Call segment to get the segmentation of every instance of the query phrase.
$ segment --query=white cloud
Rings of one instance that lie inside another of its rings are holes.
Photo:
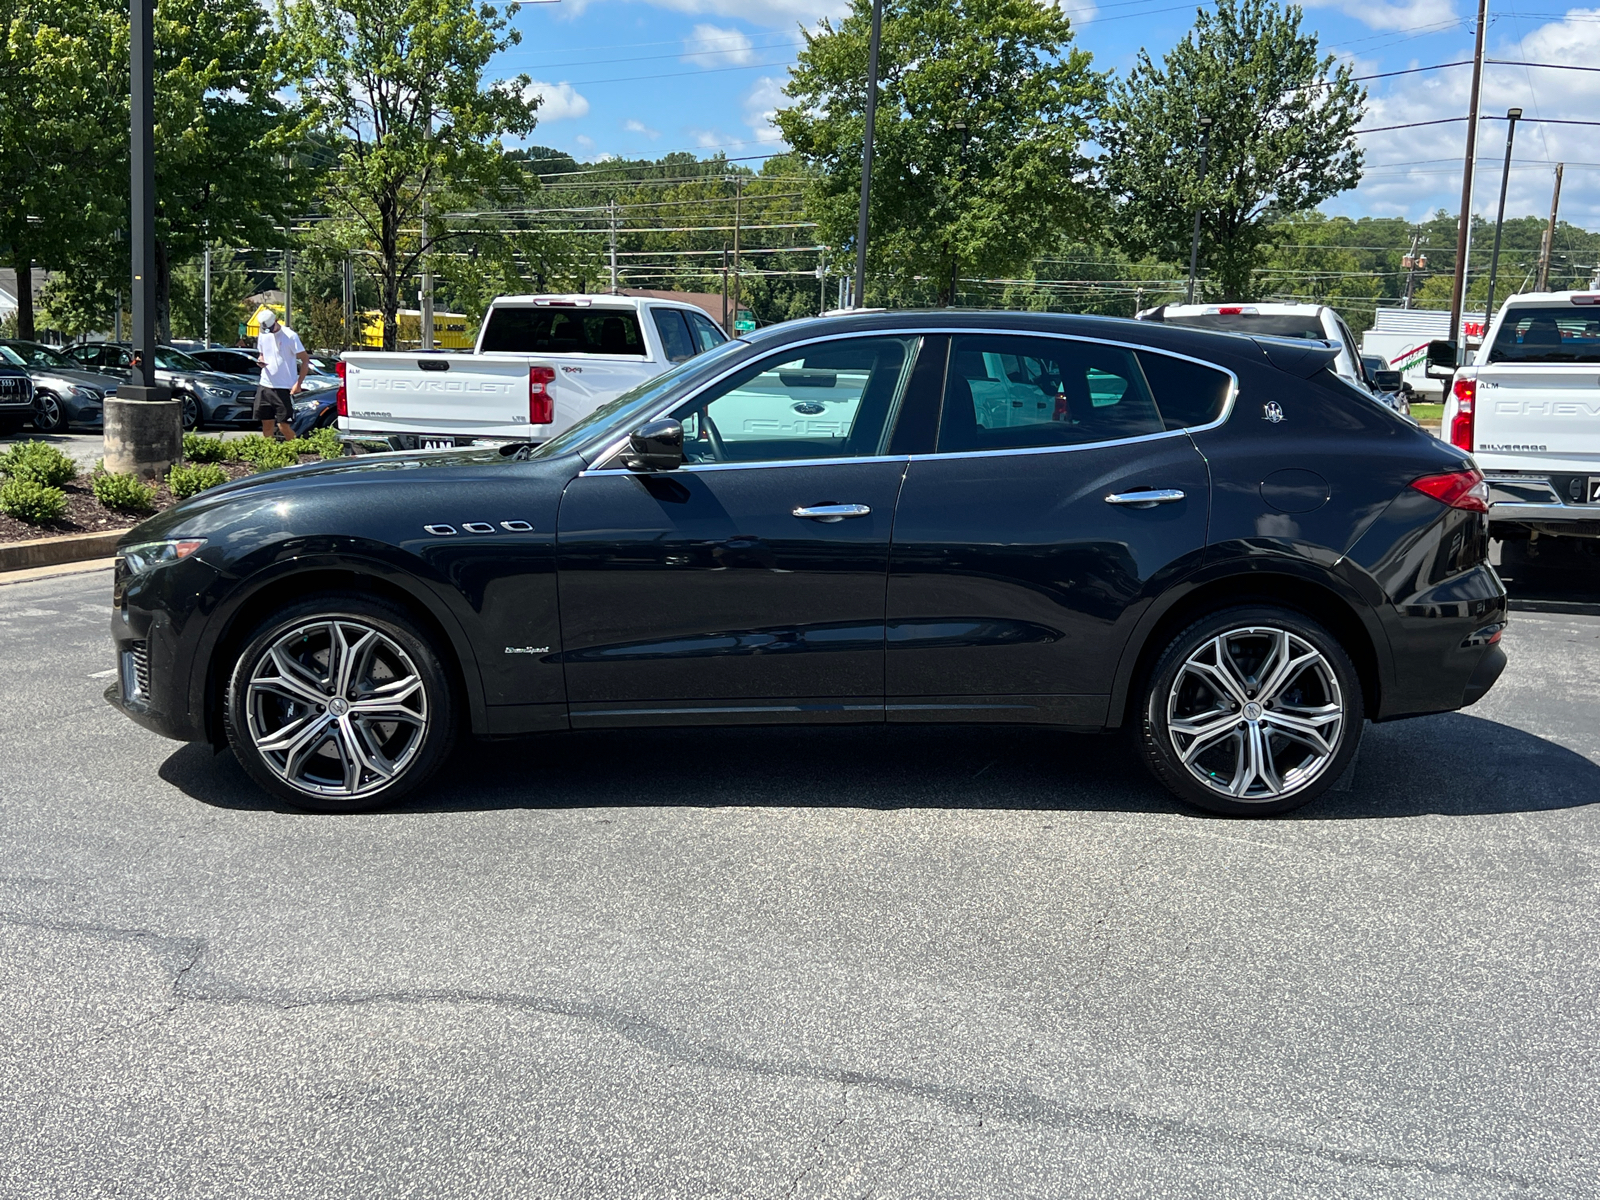
[[[686,50],[683,60],[707,68],[743,65],[755,60],[752,39],[740,30],[702,23],[694,26],[691,37],[685,40]]]
[[[697,129],[691,129],[687,132],[694,138],[696,147],[702,149],[713,149],[726,146],[729,139],[717,130]]]
[[[764,144],[782,144],[782,136],[772,120],[777,108],[787,103],[789,99],[783,95],[784,80],[776,77],[761,77],[744,97],[745,119],[757,142]]]
[[[1082,25],[1092,21],[1098,12],[1098,5],[1092,0],[1053,0],[1056,5],[1071,21],[1075,25]]]
[[[659,131],[649,128],[641,121],[634,119],[628,119],[623,126],[624,130],[628,132],[642,135],[653,140],[660,136]]]
[[[587,151],[593,149],[595,145],[593,139],[585,135],[580,134],[575,136],[574,141],[580,148]]]
[[[525,95],[537,95],[541,97],[541,103],[536,111],[541,124],[586,116],[590,109],[589,101],[567,82],[551,83],[532,81],[525,90]]]
[[[1387,0],[1306,0],[1306,7],[1332,7],[1374,29],[1393,30],[1411,30],[1432,26],[1447,26],[1459,20],[1454,0],[1402,0],[1398,3]]]

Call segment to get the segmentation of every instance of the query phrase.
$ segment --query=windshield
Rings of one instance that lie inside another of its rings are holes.
[[[58,352],[42,344],[22,342],[13,344],[4,348],[26,360],[27,365],[43,369],[69,369],[81,366],[69,360]]]
[[[1488,362],[1529,363],[1600,362],[1600,311],[1569,306],[1513,308],[1505,314],[1488,357]]]
[[[1165,323],[1183,327],[1257,335],[1322,340],[1330,340],[1320,321],[1314,314],[1260,315],[1220,313],[1165,317]]]
[[[8,346],[0,345],[0,360],[9,365],[20,367],[26,367],[27,363],[15,350]]]
[[[165,370],[200,372],[207,372],[214,369],[187,354],[172,348],[157,348],[155,356],[158,367]]]
[[[703,373],[709,374],[726,360],[749,348],[748,343],[734,339],[682,363],[626,392],[596,410],[585,419],[533,450],[531,457],[555,457],[593,441],[617,434],[658,406],[668,394],[686,381]]]

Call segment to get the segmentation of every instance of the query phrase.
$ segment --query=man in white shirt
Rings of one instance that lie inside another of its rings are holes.
[[[273,437],[275,421],[280,440],[292,440],[293,397],[299,393],[310,368],[309,356],[297,334],[277,320],[276,313],[268,309],[259,318],[258,357],[262,370],[255,406],[255,415],[262,423],[263,437]]]

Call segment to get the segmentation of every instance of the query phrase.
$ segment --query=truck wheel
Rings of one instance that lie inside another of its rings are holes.
[[[391,804],[425,783],[452,752],[458,707],[438,650],[401,609],[382,600],[332,592],[297,603],[258,628],[235,663],[225,699],[225,725],[232,750],[251,776],[269,793],[296,806],[323,812],[356,812]]]
[[[1236,606],[1207,616],[1176,635],[1162,652],[1143,694],[1141,745],[1143,759],[1155,777],[1178,797],[1205,811],[1228,815],[1264,816],[1287,812],[1310,801],[1336,782],[1355,754],[1362,731],[1363,699],[1357,675],[1346,651],[1321,625],[1298,613],[1274,606]]]

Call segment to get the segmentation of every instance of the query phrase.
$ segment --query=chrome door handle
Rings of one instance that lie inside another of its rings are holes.
[[[1146,507],[1178,501],[1185,499],[1185,492],[1178,489],[1150,489],[1137,491],[1110,494],[1104,497],[1105,503]]]
[[[871,508],[865,504],[844,503],[842,504],[824,504],[796,507],[793,511],[794,517],[812,519],[827,523],[833,523],[848,518],[862,517],[871,514]]]

